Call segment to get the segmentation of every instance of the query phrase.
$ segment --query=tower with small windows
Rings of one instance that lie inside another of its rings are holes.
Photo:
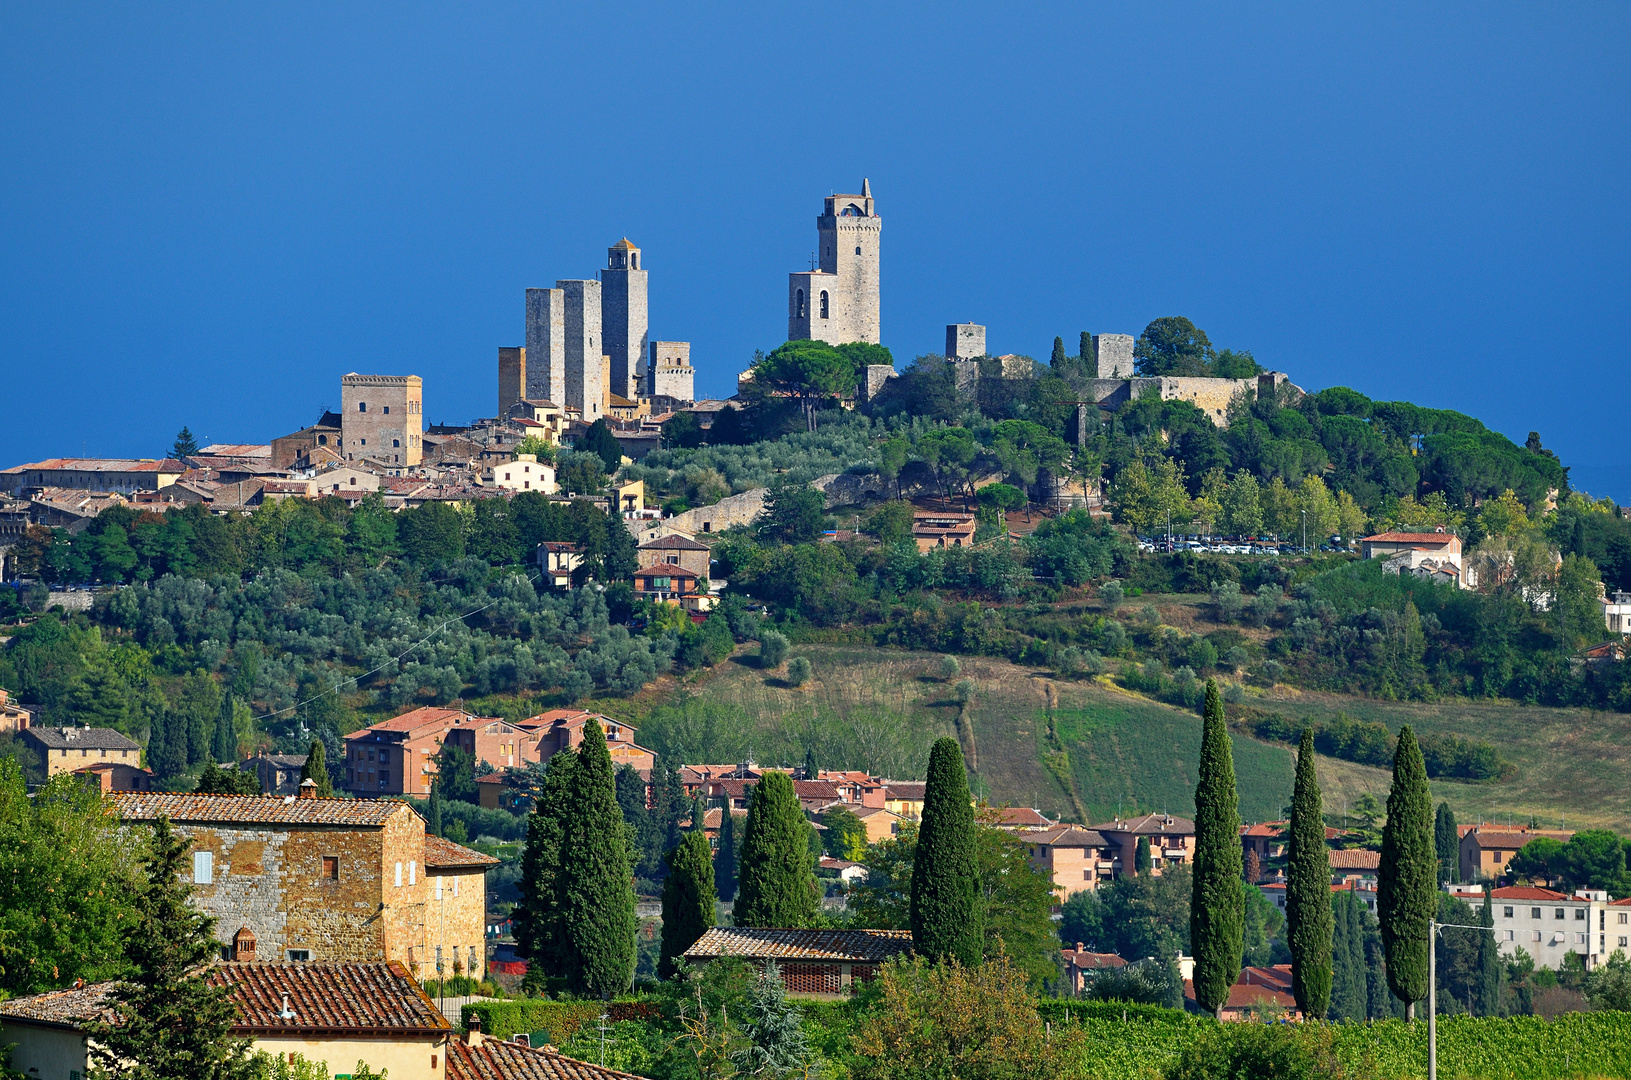
[[[788,331],[789,340],[820,340],[834,345],[854,342],[881,343],[880,294],[880,246],[881,218],[877,215],[868,180],[864,179],[860,195],[838,194],[826,197],[823,214],[817,218],[818,241],[817,268],[790,273]]]
[[[610,357],[610,392],[631,401],[640,394],[638,381],[648,345],[647,274],[642,265],[641,252],[626,237],[608,249],[608,266],[601,273],[601,294],[603,351]]]
[[[393,466],[416,466],[422,461],[423,408],[423,386],[420,376],[389,376],[348,373],[342,377],[341,439],[346,461],[368,458]]]

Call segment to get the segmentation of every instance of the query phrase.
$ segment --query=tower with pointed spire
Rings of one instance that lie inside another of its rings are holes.
[[[881,343],[880,296],[880,245],[881,219],[876,213],[868,179],[864,179],[860,194],[834,194],[825,199],[824,213],[817,218],[818,242],[816,268],[790,273],[788,339],[820,340],[834,345],[852,342]]]
[[[644,360],[648,344],[647,271],[642,267],[641,252],[626,237],[608,249],[608,266],[601,273],[602,340],[605,354],[609,356],[610,393],[632,401],[640,395],[639,376],[644,370]]]

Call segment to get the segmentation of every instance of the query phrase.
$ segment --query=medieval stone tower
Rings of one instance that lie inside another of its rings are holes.
[[[819,269],[790,273],[788,338],[820,340],[834,345],[855,342],[880,343],[880,245],[881,219],[876,213],[868,179],[864,179],[860,195],[841,194],[826,197],[823,215],[817,218]]]
[[[601,272],[602,336],[604,353],[610,357],[610,392],[632,401],[640,394],[637,376],[642,369],[648,342],[647,273],[641,266],[641,251],[624,238],[608,250],[608,267]]]

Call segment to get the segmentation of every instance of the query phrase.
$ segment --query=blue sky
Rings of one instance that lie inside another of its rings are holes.
[[[182,423],[212,441],[266,441],[312,421],[348,371],[422,375],[428,421],[461,422],[496,409],[496,348],[522,343],[523,288],[592,275],[624,234],[645,250],[654,338],[691,340],[701,393],[728,394],[756,348],[772,348],[785,334],[786,272],[808,265],[821,198],[870,177],[883,221],[883,339],[900,362],[941,348],[947,322],[987,323],[991,351],[1046,355],[1054,335],[1139,331],[1151,318],[1178,313],[1312,390],[1333,384],[1470,413],[1520,441],[1532,428],[1574,468],[1577,485],[1631,503],[1631,351],[1626,342],[1631,253],[1631,6],[1619,5],[749,5],[6,5],[0,12],[0,373],[6,405],[0,466],[65,454],[161,455]]]

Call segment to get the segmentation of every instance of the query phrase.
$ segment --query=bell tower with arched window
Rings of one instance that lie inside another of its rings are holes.
[[[863,181],[860,195],[838,194],[826,197],[823,214],[817,218],[818,246],[815,269],[789,274],[789,340],[811,339],[836,344],[855,342],[881,343],[879,254],[881,219],[876,213],[868,179]]]

